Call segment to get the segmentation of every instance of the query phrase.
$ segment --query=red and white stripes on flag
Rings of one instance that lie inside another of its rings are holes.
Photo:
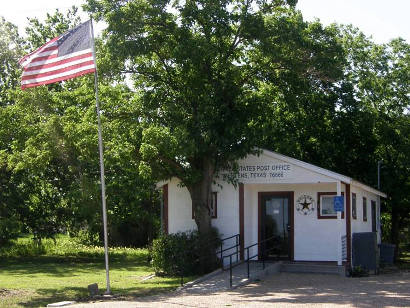
[[[31,53],[22,58],[19,62],[23,69],[21,84],[22,89],[48,84],[77,77],[86,74],[95,72],[96,68],[93,55],[93,46],[90,21],[88,21],[53,39]]]

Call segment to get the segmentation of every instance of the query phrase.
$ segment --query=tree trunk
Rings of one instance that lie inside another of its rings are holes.
[[[215,269],[218,264],[216,253],[216,246],[220,244],[215,241],[217,240],[211,226],[211,215],[210,211],[212,199],[212,187],[214,172],[214,166],[209,160],[205,159],[202,164],[203,170],[201,179],[196,183],[188,187],[191,196],[195,222],[196,222],[199,234],[199,239],[196,244],[196,248],[197,258],[199,268],[199,272],[206,273]]]
[[[202,177],[200,181],[188,187],[192,201],[192,205],[194,213],[194,218],[197,225],[198,231],[201,235],[207,236],[211,230],[211,219],[210,212],[212,197],[212,187],[214,172],[214,167],[209,160],[205,159],[202,164],[203,168]]]

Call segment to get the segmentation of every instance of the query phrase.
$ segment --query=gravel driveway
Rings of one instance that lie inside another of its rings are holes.
[[[410,307],[410,271],[362,278],[348,278],[330,275],[281,273],[266,278],[262,281],[253,283],[230,291],[212,292],[205,292],[201,294],[191,294],[188,289],[181,291],[176,291],[160,295],[141,298],[127,302],[121,301],[99,302],[73,305],[68,307],[86,308],[97,307],[164,307],[169,308],[180,307],[292,307]]]

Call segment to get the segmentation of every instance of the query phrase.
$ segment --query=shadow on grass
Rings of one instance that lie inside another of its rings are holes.
[[[23,307],[44,307],[51,303],[62,301],[88,302],[94,299],[89,297],[87,287],[67,287],[63,288],[44,288],[36,290],[36,295],[24,300],[19,301],[18,304]],[[179,278],[171,278],[166,283],[162,282],[160,288],[156,285],[149,287],[140,286],[125,288],[117,288],[113,287],[112,291],[115,296],[114,300],[135,300],[143,296],[156,295],[173,290],[179,286]],[[100,289],[100,294],[104,293],[104,289]]]
[[[51,276],[64,277],[101,270],[105,269],[104,257],[97,258],[75,257],[61,257],[40,256],[36,257],[25,257],[1,259],[0,274],[21,275],[46,274]],[[110,267],[114,269],[132,271],[149,268],[150,266],[149,262],[145,260],[142,261],[138,259],[124,259],[114,258],[110,260]]]
[[[79,287],[65,287],[67,288],[49,289],[36,289],[36,295],[26,300],[23,300],[17,303],[19,306],[26,307],[44,307],[48,304],[61,301],[72,300],[79,301],[87,299],[87,289]],[[66,298],[69,293],[71,298]]]

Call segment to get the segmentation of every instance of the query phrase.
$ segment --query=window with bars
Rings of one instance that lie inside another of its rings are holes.
[[[366,197],[363,197],[363,221],[367,221],[367,201]]]
[[[354,193],[352,193],[352,217],[353,219],[357,219],[357,209],[356,194]]]

